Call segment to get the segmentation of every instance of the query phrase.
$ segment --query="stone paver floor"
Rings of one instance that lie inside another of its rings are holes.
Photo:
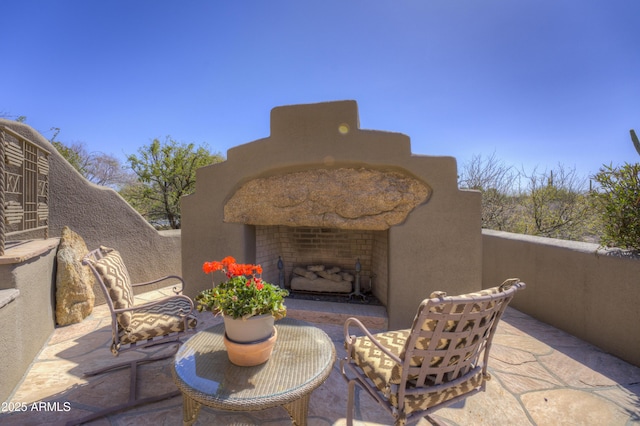
[[[492,349],[489,367],[492,377],[485,392],[471,397],[464,402],[438,411],[434,418],[448,425],[640,425],[640,368],[628,364],[574,337],[509,308],[499,327]],[[128,369],[89,378],[82,377],[83,372],[133,357],[146,357],[170,348],[164,348],[124,354],[116,359],[109,353],[110,321],[106,306],[100,306],[82,323],[56,329],[6,403],[23,403],[27,411],[0,414],[0,425],[40,425],[63,424],[104,407],[125,402],[128,394]],[[339,372],[339,364],[337,360],[333,371],[326,382],[312,393],[308,422],[310,426],[345,425],[347,387]],[[179,396],[171,399],[143,406],[91,422],[91,425],[180,425],[182,421],[182,401]],[[291,421],[283,408],[277,408],[256,412],[223,412],[203,407],[195,425],[290,425]],[[174,389],[170,359],[144,365],[139,370],[139,395],[146,396]],[[379,425],[392,424],[392,418],[361,391],[356,408],[356,425]],[[342,325],[328,323],[314,323],[328,334],[335,343],[339,360],[344,355]],[[305,313],[297,302],[295,310],[290,309],[291,316],[312,321],[325,316]],[[199,330],[220,321],[209,313],[202,313]],[[154,300],[167,289],[139,295],[137,300]],[[417,425],[430,424],[424,418]]]

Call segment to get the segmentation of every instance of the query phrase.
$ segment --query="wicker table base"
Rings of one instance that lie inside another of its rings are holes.
[[[205,405],[216,409],[234,411],[252,411],[281,406],[289,413],[294,425],[306,425],[310,394],[328,378],[335,360],[335,348],[329,337],[320,329],[301,321],[286,318],[277,322],[278,337],[270,359],[266,363],[253,367],[239,367],[229,362],[223,343],[224,325],[220,324],[198,333],[182,345],[175,358],[173,373],[174,379],[183,396],[183,425],[192,425],[196,420],[201,406]]]

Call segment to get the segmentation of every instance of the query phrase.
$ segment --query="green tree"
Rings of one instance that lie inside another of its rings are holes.
[[[152,212],[153,208],[152,203],[148,199],[145,193],[148,189],[146,185],[136,179],[120,189],[119,194],[139,213],[153,225],[160,227],[160,222],[155,221],[150,217],[154,217]]]
[[[604,226],[601,244],[625,249],[640,250],[640,163],[630,164],[626,163],[621,167],[603,166],[598,173],[594,176],[594,180],[599,184],[599,188],[592,191],[592,195],[595,201]]]
[[[86,177],[86,170],[84,169],[84,165],[86,162],[84,158],[82,158],[81,152],[78,146],[70,145],[69,146],[59,141],[56,141],[52,139],[51,142],[58,152],[82,175]]]
[[[598,173],[594,176],[594,180],[599,184],[598,188],[592,189],[591,193],[603,224],[603,231],[600,244],[631,250],[640,251],[640,163],[631,164],[626,163],[621,167],[603,166]],[[640,156],[640,142],[633,128],[630,133],[634,147]]]
[[[223,157],[219,154],[212,154],[204,147],[197,147],[192,143],[187,144],[179,143],[167,136],[165,142],[161,143],[158,139],[154,139],[150,145],[140,148],[137,155],[128,155],[127,161],[133,171],[137,175],[140,186],[126,187],[120,194],[150,222],[156,225],[166,223],[171,229],[179,229],[181,225],[180,198],[191,193],[195,190],[195,178],[197,169],[207,165],[223,161]]]

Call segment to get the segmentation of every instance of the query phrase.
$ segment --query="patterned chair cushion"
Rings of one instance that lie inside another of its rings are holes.
[[[406,395],[404,402],[404,414],[408,415],[416,411],[421,411],[450,400],[458,396],[463,395],[481,387],[486,379],[484,378],[481,370],[469,379],[457,385],[442,391],[431,392],[426,394]],[[393,392],[390,396],[390,400],[394,407],[398,407],[398,394]]]
[[[129,274],[119,252],[113,249],[105,247],[101,247],[102,251],[107,253],[103,258],[92,262],[94,267],[101,277],[108,291],[115,309],[131,308],[134,304],[134,297]],[[122,328],[127,329],[130,327],[132,315],[130,311],[117,314],[118,323]]]
[[[365,373],[385,396],[389,397],[390,393],[391,385],[401,384],[402,366],[394,361],[386,354],[382,351],[366,336],[356,337],[353,346],[352,357],[354,361]],[[409,329],[399,330],[374,334],[373,337],[392,353],[402,359],[411,330]],[[419,367],[422,360],[416,357],[412,359],[410,365]],[[442,340],[437,347],[440,349],[446,349]],[[440,360],[434,359],[431,365],[436,366]],[[428,338],[426,344],[423,340],[418,343],[428,345]],[[409,377],[410,380],[415,377]]]
[[[398,407],[398,386],[393,386],[401,383],[402,366],[396,363],[376,346],[371,341],[367,336],[355,338],[352,356],[355,363],[366,375],[383,395],[388,398],[393,406]],[[449,400],[478,388],[483,384],[484,380],[481,369],[480,371],[469,379],[458,385],[442,391],[413,395],[406,395],[404,412],[406,416],[415,411],[426,409],[435,405]],[[404,348],[407,339],[410,333],[409,329],[374,334],[374,338],[394,354],[398,356]],[[415,379],[409,376],[409,380]]]
[[[388,397],[390,393],[391,384],[399,384],[401,380],[402,367],[392,360],[388,355],[383,352],[366,336],[362,336],[355,339],[352,346],[352,357],[356,365],[358,365],[379,390]],[[373,334],[374,338],[379,342],[393,354],[399,356],[410,333],[408,329]]]
[[[173,333],[185,331],[183,318],[188,315],[187,326],[190,329],[196,327],[197,321],[196,316],[190,315],[191,305],[188,301],[181,297],[175,297],[153,306],[134,310],[131,316],[129,329],[120,329],[120,344],[127,344]]]

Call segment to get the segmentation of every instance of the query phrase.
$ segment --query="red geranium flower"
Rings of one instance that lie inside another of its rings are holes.
[[[203,271],[208,274],[219,270],[226,274],[228,280],[212,288],[203,291],[195,298],[198,303],[198,311],[210,310],[216,313],[222,313],[233,318],[246,318],[256,315],[270,313],[277,319],[284,317],[286,313],[286,307],[283,299],[288,295],[288,291],[263,281],[261,277],[263,270],[260,265],[246,264],[240,264],[230,255],[220,261],[204,262]]]

